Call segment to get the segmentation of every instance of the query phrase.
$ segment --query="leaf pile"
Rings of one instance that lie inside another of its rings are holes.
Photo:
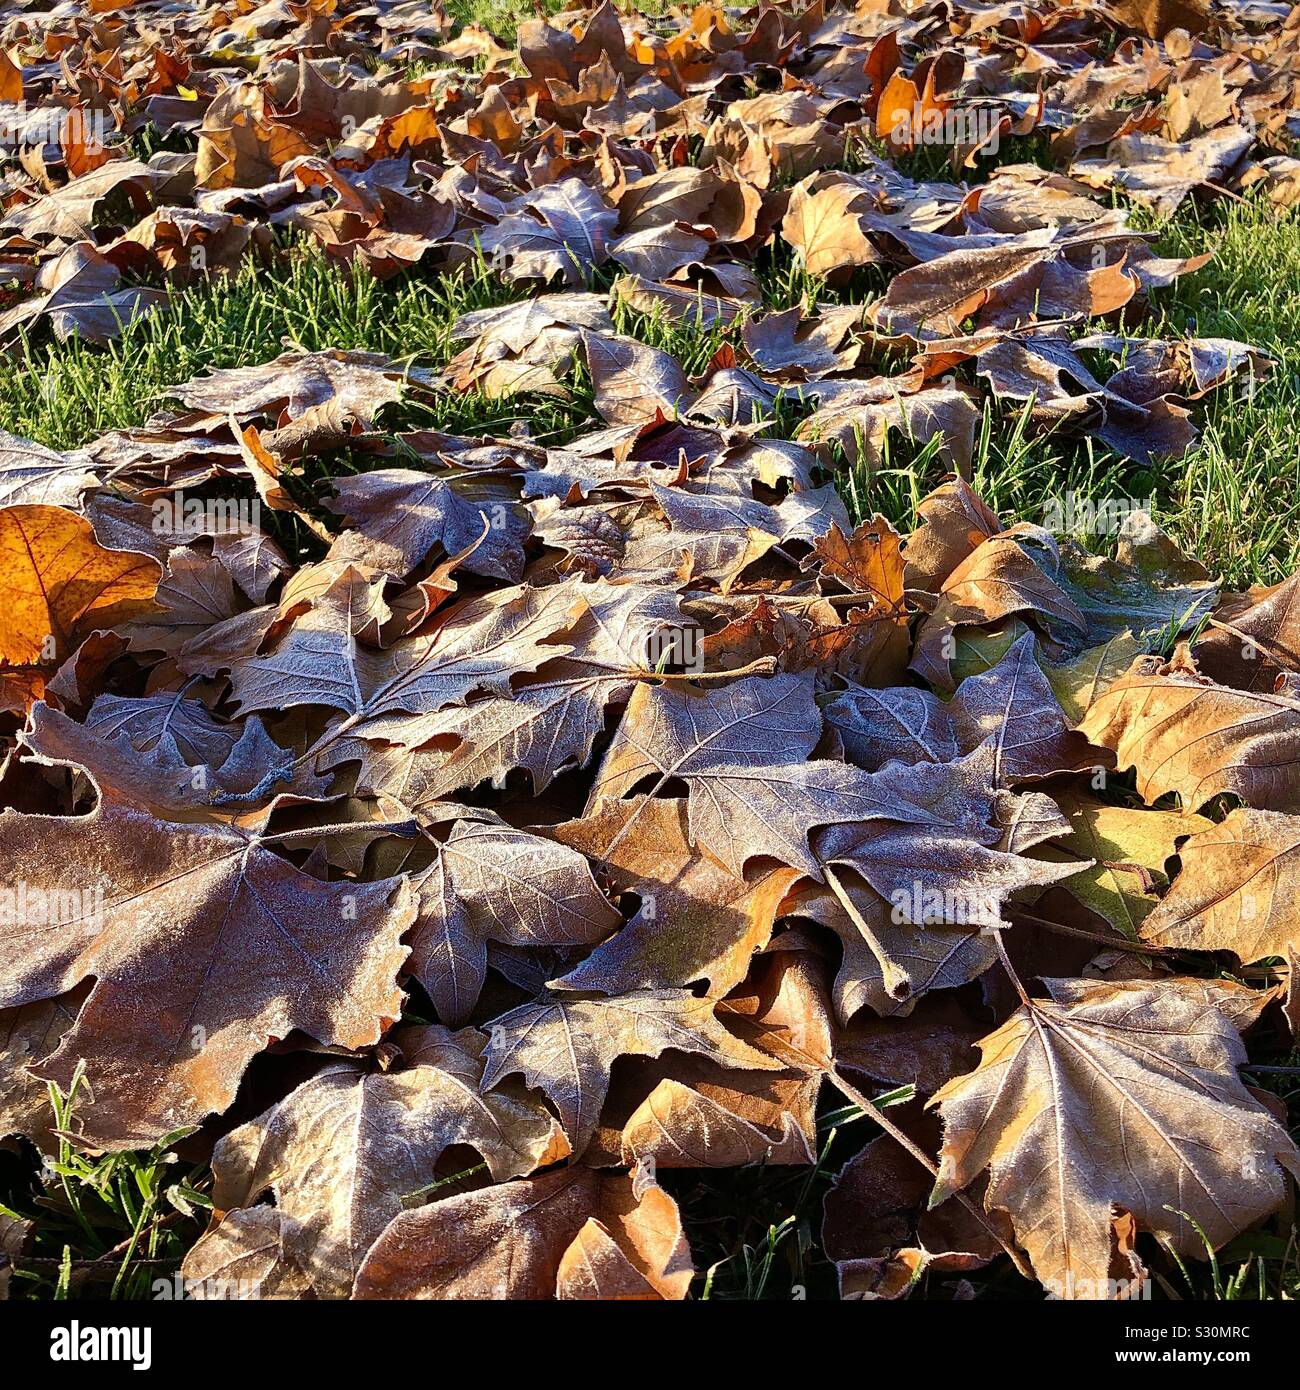
[[[889,1129],[845,1165],[827,1199],[824,1238],[846,1296],[899,1296],[924,1273],[977,1269],[1007,1252],[1057,1297],[1100,1297],[1146,1275],[1153,1251],[1197,1258],[1282,1208],[1300,1155],[1267,1100],[1241,1080],[1247,1028],[1285,1027],[1282,976],[1300,948],[1300,651],[1295,586],[1230,595],[1140,512],[1107,560],[1036,524],[1003,524],[963,480],[984,402],[1031,403],[1035,426],[1086,434],[1137,460],[1182,452],[1192,437],[1189,401],[1267,363],[1245,343],[1136,337],[1147,297],[1196,264],[1160,258],[1111,191],[1166,213],[1190,195],[1263,181],[1284,202],[1300,165],[1283,153],[1299,31],[1266,6],[1135,5],[699,9],[658,27],[603,7],[567,25],[523,24],[518,65],[489,37],[418,5],[272,4],[248,11],[92,0],[50,16],[0,9],[0,98],[29,113],[80,112],[54,143],[27,142],[0,187],[3,272],[20,286],[0,336],[38,325],[102,341],[191,282],[303,232],[358,273],[457,272],[482,257],[531,297],[462,316],[455,357],[435,370],[356,351],[296,352],[177,384],[174,407],[66,453],[0,436],[0,687],[9,730],[0,785],[0,1132],[52,1143],[46,1084],[86,1079],[73,1139],[92,1151],[145,1147],[187,1128],[211,1159],[216,1216],[183,1269],[189,1284],[273,1297],[684,1298],[694,1268],[667,1171],[817,1162],[819,1097],[838,1086]],[[568,440],[381,431],[395,405],[468,392],[573,396],[596,413]],[[906,538],[879,515],[853,527],[834,473],[880,461],[889,431],[934,447],[956,472],[926,497]],[[842,285],[867,266],[892,276],[874,300],[765,309],[754,265],[775,254]],[[909,177],[916,110],[984,129],[943,181]],[[618,326],[628,310],[727,335],[702,375]],[[990,134],[1041,141],[1059,171],[1006,162],[972,185]],[[861,1093],[877,1083],[915,1088],[895,1124]],[[103,149],[69,135],[98,113],[112,129]],[[146,126],[179,145],[137,158]]]

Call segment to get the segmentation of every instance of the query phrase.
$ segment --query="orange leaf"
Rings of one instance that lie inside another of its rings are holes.
[[[873,92],[882,92],[900,64],[899,48],[896,31],[891,30],[875,42],[865,64],[864,71],[871,80]]]
[[[0,656],[0,660],[24,666],[65,656],[91,620],[107,628],[153,608],[152,602],[162,570],[158,562],[142,553],[110,550],[99,545],[88,520],[60,506],[20,505],[0,510]]]
[[[23,99],[22,67],[4,50],[0,48],[0,101],[11,103],[20,103]]]
[[[905,123],[910,126],[913,111],[920,101],[920,94],[909,78],[899,72],[894,72],[885,86],[877,106],[876,133],[879,138],[893,141],[895,130]]]

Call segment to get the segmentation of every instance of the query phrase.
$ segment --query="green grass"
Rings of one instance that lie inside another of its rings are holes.
[[[445,6],[448,15],[456,24],[481,26],[493,34],[504,47],[515,45],[518,27],[533,11],[538,17],[552,17],[573,7],[560,0],[533,0],[527,5],[521,5],[519,0],[448,0]],[[643,0],[632,6],[621,0],[615,7],[624,15],[638,14],[643,18],[653,18],[665,14],[673,7],[669,0]]]
[[[176,1278],[181,1258],[202,1232],[212,1203],[201,1189],[207,1174],[199,1173],[191,1186],[191,1166],[180,1162],[172,1148],[185,1131],[165,1137],[149,1150],[87,1157],[62,1137],[34,1174],[17,1173],[11,1179],[0,1164],[0,1216],[33,1220],[32,1249],[15,1265],[9,1297],[61,1300],[82,1297],[141,1299],[178,1296]],[[56,1130],[67,1132],[82,1080],[76,1076],[66,1097],[52,1084],[50,1094]]]
[[[1300,564],[1300,298],[1290,287],[1300,282],[1300,222],[1257,203],[1219,202],[1203,213],[1185,212],[1162,232],[1161,249],[1173,255],[1213,249],[1213,262],[1156,297],[1149,334],[1236,337],[1272,353],[1278,366],[1251,391],[1244,382],[1223,388],[1195,408],[1202,435],[1184,458],[1142,468],[1092,442],[1035,436],[1022,413],[988,406],[972,471],[977,488],[1004,518],[1041,520],[1043,499],[1068,488],[1088,496],[1156,497],[1158,518],[1186,548],[1233,587],[1279,581]],[[249,265],[232,277],[188,290],[173,310],[135,322],[107,349],[35,338],[21,347],[21,367],[0,383],[0,428],[57,448],[73,448],[110,429],[139,425],[167,400],[168,388],[204,370],[265,361],[288,349],[359,348],[437,367],[450,356],[450,329],[458,314],[525,295],[482,265],[454,279],[420,271],[383,283],[351,274],[314,250],[297,245],[281,248],[275,268]],[[494,402],[475,395],[448,395],[430,408],[390,413],[391,424],[502,434],[520,420],[556,443],[584,425],[588,398],[579,381],[572,403],[523,398]],[[838,480],[856,516],[881,511],[902,528],[913,525],[915,504],[940,475],[932,456],[891,437],[884,465],[873,475],[841,469]],[[618,308],[619,327],[674,354],[696,373],[735,331],[705,334]],[[863,296],[861,284],[837,293],[811,282],[785,258],[767,256],[759,267],[766,309]],[[788,401],[780,427],[786,431],[800,417],[796,402]]]
[[[1274,372],[1251,393],[1243,385],[1211,396],[1200,439],[1182,460],[1162,467],[1159,494],[1168,500],[1168,518],[1181,542],[1211,570],[1238,584],[1277,582],[1300,566],[1300,289],[1300,222],[1293,216],[1279,219],[1259,204],[1221,202],[1204,225],[1186,217],[1175,222],[1164,241],[1174,255],[1213,248],[1216,258],[1199,272],[1178,282],[1160,306],[1162,312],[1152,331],[1158,334],[1190,329],[1198,336],[1234,337],[1266,350],[1278,360]]]

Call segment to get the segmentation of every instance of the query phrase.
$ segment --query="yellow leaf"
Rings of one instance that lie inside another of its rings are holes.
[[[92,622],[108,628],[150,609],[162,569],[154,559],[141,553],[109,550],[99,545],[88,520],[60,506],[18,505],[0,511],[0,660],[19,665],[46,663],[64,656]]]

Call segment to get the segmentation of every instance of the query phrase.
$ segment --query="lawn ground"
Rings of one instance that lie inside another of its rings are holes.
[[[1225,198],[1191,205],[1158,231],[1165,255],[1213,251],[1213,261],[1156,298],[1153,335],[1223,336],[1250,342],[1277,359],[1267,379],[1219,392],[1196,413],[1201,436],[1185,457],[1145,470],[1098,447],[1030,436],[1023,413],[986,410],[972,470],[975,488],[1003,518],[1039,521],[1051,495],[1154,497],[1157,521],[1230,588],[1278,582],[1300,565],[1300,221],[1255,201]],[[284,245],[271,265],[249,265],[230,279],[180,293],[172,311],[135,322],[107,349],[37,338],[23,341],[16,366],[0,374],[0,428],[55,448],[71,449],[110,429],[140,425],[167,402],[168,388],[209,369],[263,362],[288,349],[362,348],[437,369],[452,355],[451,328],[461,313],[525,296],[484,265],[454,281],[417,270],[386,283],[351,275],[304,246]],[[85,1160],[69,1151],[44,1176],[44,1191],[16,1191],[0,1154],[8,1201],[43,1204],[46,1219],[30,1293],[69,1292],[73,1261],[99,1260],[111,1271],[97,1291],[147,1297],[153,1279],[168,1277],[204,1224],[204,1172],[188,1174],[192,1211],[166,1207],[161,1194],[181,1173],[160,1153]],[[867,1120],[850,1106],[824,1116],[823,1161],[815,1171],[746,1169],[697,1190],[687,1174],[672,1179],[703,1278],[696,1293],[713,1297],[833,1296],[834,1271],[818,1253],[819,1197],[839,1163],[837,1143],[847,1132],[856,1148]],[[579,379],[570,400],[447,396],[428,409],[398,408],[385,417],[386,428],[434,427],[454,433],[504,434],[519,420],[546,443],[561,443],[590,419],[590,396]],[[1175,1296],[1247,1297],[1300,1293],[1295,1242],[1249,1237],[1193,1271]],[[903,531],[915,526],[915,505],[942,473],[927,453],[897,447],[875,474],[843,469],[836,479],[856,520],[880,510]],[[885,284],[864,271],[846,290],[831,293],[786,262],[771,261],[760,268],[767,307],[866,299]],[[617,308],[618,328],[668,350],[691,372],[700,371],[732,332],[699,333]],[[509,39],[509,0],[490,0],[460,10]],[[1010,1274],[979,1277],[986,1296],[1033,1292]],[[306,531],[283,538],[306,559],[317,543]],[[780,425],[790,431],[804,412],[791,400]],[[1293,1079],[1271,1086],[1293,1102]],[[1293,1131],[1300,1129],[1300,1109],[1292,1106]]]

